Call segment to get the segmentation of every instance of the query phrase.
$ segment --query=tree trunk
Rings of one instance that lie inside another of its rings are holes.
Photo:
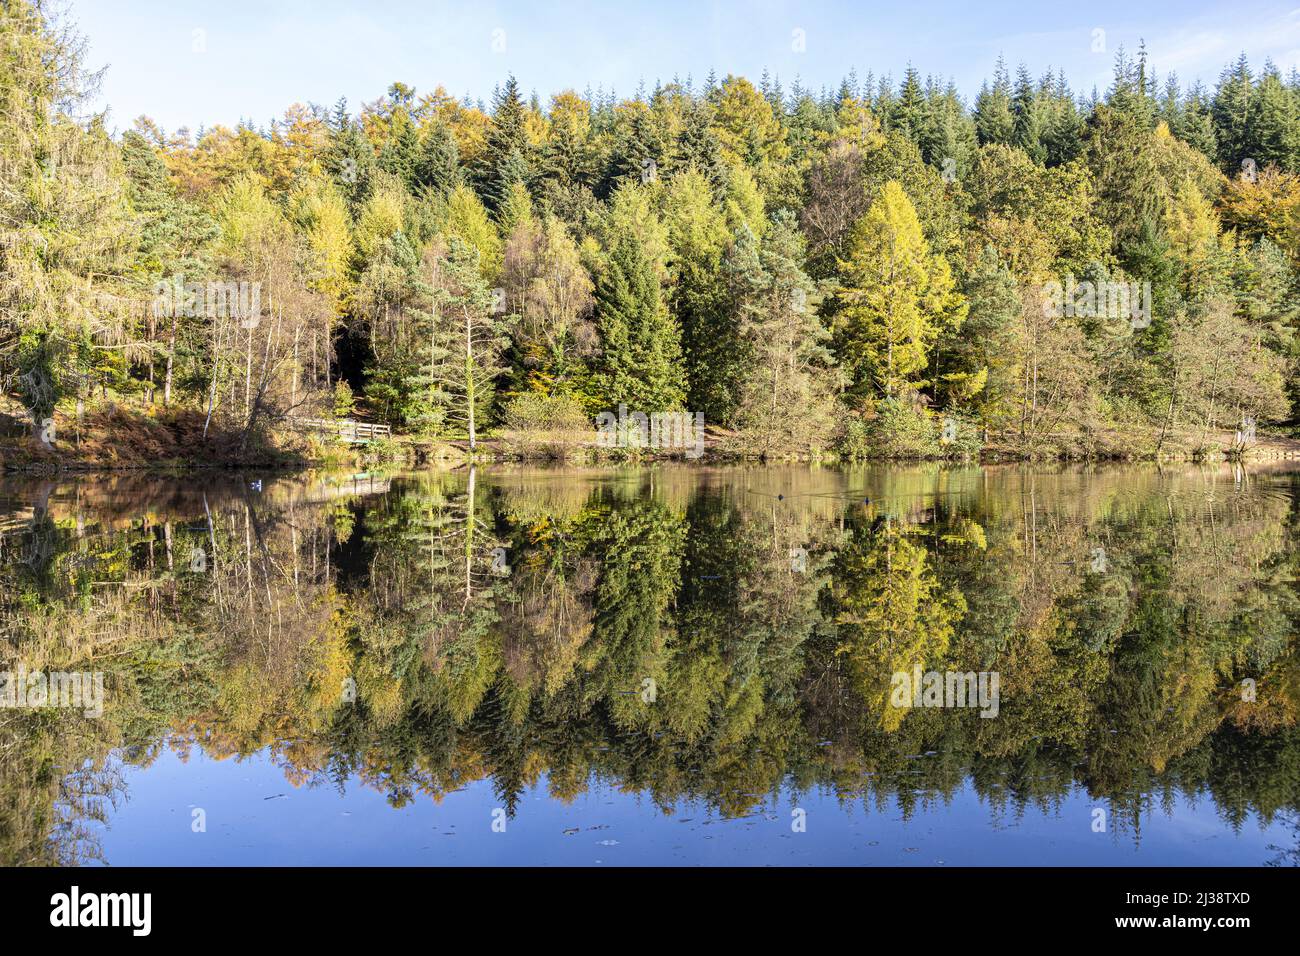
[[[471,454],[475,451],[476,445],[475,412],[475,387],[473,369],[472,344],[472,318],[468,308],[465,313],[466,320],[465,355],[466,395],[469,447]]]
[[[173,372],[176,336],[176,321],[175,309],[172,309],[165,374],[163,403],[166,408],[170,403],[173,379]]]

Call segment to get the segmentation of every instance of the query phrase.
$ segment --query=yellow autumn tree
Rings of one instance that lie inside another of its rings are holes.
[[[1300,262],[1300,175],[1281,171],[1271,165],[1254,176],[1239,175],[1230,182],[1221,199],[1224,220],[1249,236],[1266,236],[1286,252],[1293,261]]]
[[[1188,178],[1181,184],[1166,211],[1165,227],[1172,254],[1181,267],[1184,292],[1195,295],[1205,283],[1217,248],[1219,228],[1218,220],[1212,205]]]
[[[927,367],[931,347],[942,329],[957,329],[966,316],[967,302],[957,290],[947,260],[930,252],[914,207],[899,183],[891,180],[851,232],[847,259],[839,261],[842,283],[839,295],[844,307],[836,324],[836,346],[856,388],[864,394],[877,387],[888,399],[906,388],[920,384],[915,377]]]
[[[336,187],[322,178],[312,178],[300,185],[291,199],[291,208],[295,225],[303,233],[310,251],[311,286],[331,299],[336,313],[342,314],[349,286],[348,271],[352,250],[350,222],[345,201]]]
[[[406,196],[398,181],[391,179],[384,180],[367,200],[358,217],[355,232],[357,248],[365,259],[369,260],[383,241],[403,230]]]
[[[461,185],[452,192],[448,200],[448,215],[445,231],[448,236],[455,236],[479,252],[480,274],[485,281],[492,283],[499,277],[502,263],[502,243],[496,228],[491,221],[483,204],[469,187]]]

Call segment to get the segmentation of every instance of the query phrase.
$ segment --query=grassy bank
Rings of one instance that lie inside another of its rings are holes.
[[[53,440],[47,444],[38,439],[21,407],[14,402],[0,410],[0,469],[7,471],[39,472],[135,469],[181,471],[217,467],[297,468],[312,465],[347,465],[362,457],[343,446],[282,428],[247,436],[214,423],[205,428],[206,415],[199,410],[183,408],[164,409],[112,402],[85,408],[80,416],[59,407],[53,414]]]
[[[1050,461],[1222,460],[1240,457],[1250,460],[1300,458],[1300,440],[1280,432],[1263,432],[1242,452],[1234,432],[1183,430],[1161,433],[1157,428],[1136,426],[1064,435],[1030,446],[1012,436],[988,435],[956,444],[945,444],[938,435],[904,445],[830,449],[819,455],[796,457],[765,454],[726,429],[706,428],[699,451],[601,446],[593,431],[525,432],[507,429],[490,430],[471,447],[466,439],[429,440],[405,434],[357,447],[327,436],[279,424],[248,436],[213,422],[205,429],[206,416],[198,409],[149,407],[127,402],[108,401],[84,408],[81,415],[61,407],[54,412],[53,440],[48,446],[37,438],[21,406],[10,398],[0,409],[0,470],[15,472],[138,470],[180,472],[208,468],[359,468],[381,463],[417,466],[441,463],[522,461],[607,464],[674,459],[715,463],[729,461],[799,461],[829,463],[859,460]]]

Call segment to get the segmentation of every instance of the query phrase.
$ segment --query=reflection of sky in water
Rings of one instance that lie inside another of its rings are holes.
[[[381,792],[350,782],[342,795],[332,785],[294,788],[264,752],[247,759],[215,761],[194,749],[187,764],[165,749],[148,769],[126,769],[128,796],[100,832],[105,861],[112,865],[811,865],[1258,865],[1275,856],[1268,844],[1290,845],[1292,837],[1279,821],[1262,831],[1252,815],[1235,835],[1218,816],[1208,795],[1194,802],[1177,795],[1169,813],[1158,804],[1143,815],[1138,846],[1130,832],[1092,833],[1092,801],[1077,787],[1047,814],[1035,807],[992,811],[964,784],[946,804],[940,797],[920,805],[906,822],[892,799],[883,813],[819,789],[794,798],[785,790],[775,803],[769,794],[749,816],[724,820],[701,803],[680,803],[666,816],[645,795],[623,793],[597,780],[570,804],[548,797],[545,779],[523,791],[516,814],[502,834],[492,832],[492,810],[499,805],[489,780],[478,781],[436,803],[422,795],[401,809],[390,808]],[[191,832],[191,807],[207,811],[207,833]],[[806,809],[806,832],[791,832],[791,810]]]

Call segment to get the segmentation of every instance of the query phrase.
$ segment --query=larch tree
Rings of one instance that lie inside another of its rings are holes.
[[[837,317],[837,350],[858,394],[865,397],[877,390],[889,399],[908,387],[920,384],[917,376],[927,368],[930,349],[941,331],[959,327],[967,307],[954,282],[947,260],[931,253],[913,206],[899,183],[890,180],[864,217],[853,228],[846,257],[840,261],[842,310]]]
[[[130,289],[126,277],[133,244],[126,184],[115,147],[104,129],[101,116],[79,114],[97,88],[98,76],[84,69],[84,41],[65,26],[51,20],[41,5],[15,0],[0,9],[0,376],[16,386],[33,424],[33,432],[49,445],[51,430],[41,424],[52,416],[58,399],[72,391],[81,397],[91,383],[107,381],[111,366],[145,353],[134,328],[139,296]]]

